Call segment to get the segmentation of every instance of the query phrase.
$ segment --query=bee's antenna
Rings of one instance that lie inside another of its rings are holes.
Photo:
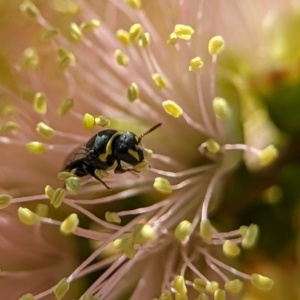
[[[147,131],[141,135],[138,139],[138,144],[141,142],[142,138],[156,129],[162,125],[162,123],[159,123],[155,125]]]

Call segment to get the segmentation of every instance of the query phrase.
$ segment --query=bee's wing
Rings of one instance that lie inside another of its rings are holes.
[[[77,167],[86,159],[88,152],[85,146],[85,145],[78,147],[71,152],[66,159],[64,165],[63,170],[67,171],[71,171],[73,169]]]

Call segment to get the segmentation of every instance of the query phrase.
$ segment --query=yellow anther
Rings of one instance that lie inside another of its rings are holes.
[[[211,240],[213,235],[212,227],[210,222],[209,219],[206,219],[200,222],[200,235],[203,239],[207,240]]]
[[[49,185],[48,184],[45,188],[45,194],[49,197],[47,198],[51,199],[53,195],[55,190]]]
[[[66,278],[63,278],[56,286],[54,290],[54,293],[57,300],[59,300],[63,298],[69,289],[69,285],[70,285]]]
[[[38,67],[40,61],[37,53],[35,49],[31,48],[27,48],[23,51],[22,58],[22,67],[25,69],[34,69]]]
[[[55,133],[55,131],[50,127],[44,123],[43,122],[39,122],[36,127],[36,131],[43,137],[47,139],[50,139],[54,137]]]
[[[66,115],[72,108],[74,105],[74,100],[72,98],[68,98],[64,100],[63,101],[60,105],[57,111],[58,115],[62,117]]]
[[[156,190],[163,194],[168,194],[172,193],[172,187],[170,183],[167,179],[159,177],[155,178],[155,181],[153,185]]]
[[[133,84],[132,82],[128,88],[127,93],[127,97],[130,102],[132,102],[139,98],[139,88],[137,84],[133,82]]]
[[[121,218],[116,214],[118,213],[112,212],[107,211],[105,214],[105,218],[108,222],[113,223],[121,224],[119,223],[121,223]]]
[[[83,119],[83,123],[84,129],[89,130],[92,128],[93,128],[93,127],[95,123],[95,118],[91,115],[87,113],[85,115],[84,113]]]
[[[8,104],[1,104],[0,107],[0,117],[7,117],[11,116],[17,112],[18,110],[15,106]]]
[[[125,248],[127,244],[133,244],[133,238],[132,234],[128,233],[123,234],[120,238],[119,238],[114,241],[113,244],[116,249],[121,249],[121,250]]]
[[[152,241],[156,239],[157,237],[157,235],[155,231],[151,226],[147,224],[143,225],[144,224],[138,224],[133,230],[132,235],[134,244],[138,244],[143,245],[147,243],[148,241]]]
[[[195,71],[199,69],[203,66],[203,62],[200,57],[197,57],[193,58],[190,62],[189,67],[189,71]]]
[[[25,208],[19,207],[18,212],[18,216],[19,218],[24,224],[29,225],[34,225],[40,222],[40,218],[39,215],[38,215],[27,208]]]
[[[153,154],[153,151],[151,149],[143,148],[143,152],[145,160],[146,159],[151,158]]]
[[[80,41],[82,38],[82,32],[79,26],[75,23],[71,23],[70,26],[70,33],[74,40],[76,41]]]
[[[171,45],[175,45],[177,43],[177,39],[178,39],[176,34],[175,33],[171,33],[167,41],[168,44]]]
[[[17,299],[20,300],[35,300],[35,298],[32,294],[28,293],[24,295]]]
[[[117,49],[114,54],[116,59],[117,63],[122,66],[127,66],[129,62],[129,57],[122,52],[121,50]]]
[[[230,257],[234,257],[239,255],[240,251],[240,249],[238,245],[230,240],[226,240],[223,245],[223,252],[226,256]]]
[[[215,154],[215,153],[219,152],[220,148],[220,146],[216,141],[212,139],[208,139],[207,141],[206,139],[206,144],[207,150],[211,153]]]
[[[20,127],[16,122],[10,121],[5,122],[3,125],[0,126],[0,131],[3,132],[10,132],[17,131],[21,128]]]
[[[78,226],[79,222],[79,220],[77,214],[74,213],[70,215],[61,223],[60,227],[60,231],[65,234],[69,234],[74,233],[74,232]]]
[[[271,164],[276,158],[277,160],[278,155],[278,151],[276,147],[273,145],[271,145],[265,148],[266,149],[261,150],[258,156],[259,156],[259,160],[261,165],[264,166]]]
[[[81,187],[81,184],[80,186],[81,179],[80,178],[76,176],[73,176],[66,179],[66,190],[71,193],[75,194],[79,192]]]
[[[176,291],[178,294],[183,295],[187,293],[187,290],[184,277],[179,275],[175,277],[173,283],[173,287]]]
[[[249,228],[248,226],[242,225],[241,227],[240,225],[239,232],[243,238],[245,237]]]
[[[80,29],[83,30],[93,30],[99,28],[101,24],[99,20],[93,19],[88,21],[87,21],[80,24]]]
[[[194,32],[193,28],[189,26],[180,24],[176,24],[178,25],[175,25],[174,32],[178,38],[186,40],[190,40]]]
[[[183,294],[175,293],[175,300],[188,300],[188,298],[187,294]]]
[[[101,300],[101,298],[96,296],[92,296],[94,295],[90,292],[87,292],[83,297],[83,299],[81,300]]]
[[[56,208],[58,208],[62,203],[64,199],[65,195],[65,190],[61,188],[59,188],[55,190],[50,200],[50,204],[51,204]]]
[[[171,300],[173,299],[172,294],[170,290],[164,290],[160,296],[158,300]]]
[[[150,45],[150,35],[147,31],[146,33],[142,33],[140,37],[139,38],[139,46],[144,47],[146,47]]]
[[[277,185],[273,185],[265,190],[262,195],[264,199],[264,201],[271,204],[275,204],[279,202],[282,198],[283,194],[283,191],[281,187]]]
[[[198,278],[196,278],[195,280],[194,278],[193,287],[196,291],[203,293],[206,292],[206,286],[207,282],[202,279]]]
[[[140,37],[143,32],[143,28],[141,24],[134,24],[130,27],[129,31],[130,39],[132,42],[136,40]]]
[[[254,286],[259,289],[265,290],[268,291],[272,289],[274,282],[273,280],[267,277],[263,276],[259,274],[255,274],[255,273],[251,275],[251,281],[253,285]]]
[[[210,293],[215,293],[215,292],[218,288],[219,287],[219,283],[215,281],[210,281],[212,282],[208,282],[206,285],[206,291]]]
[[[127,45],[131,44],[130,36],[129,32],[122,29],[119,29],[118,31],[117,29],[116,36],[121,43],[127,46]]]
[[[162,105],[165,111],[166,112],[172,116],[176,118],[180,117],[183,113],[183,111],[181,107],[178,104],[171,100],[167,100],[162,102]]]
[[[228,119],[229,115],[229,110],[230,110],[227,102],[225,99],[218,97],[216,97],[213,101],[213,108],[216,115],[219,119],[224,120]]]
[[[143,161],[133,166],[134,167],[132,168],[138,172],[140,172],[148,169],[149,167],[149,165],[147,161],[145,160],[143,160]]]
[[[20,10],[29,18],[33,20],[37,20],[40,15],[40,11],[39,10],[31,1],[25,0],[20,6]]]
[[[36,112],[40,114],[46,114],[47,110],[47,99],[45,94],[39,92],[35,94],[33,101],[33,107]]]
[[[135,10],[140,8],[142,4],[141,0],[124,0],[124,2],[128,4],[131,8]]]
[[[108,176],[109,175],[107,171],[105,170],[100,169],[96,169],[94,172],[94,173],[98,178],[102,179]]]
[[[124,254],[129,258],[131,259],[134,258],[135,254],[136,254],[136,250],[132,244],[130,244],[126,246],[123,250]]]
[[[238,279],[235,279],[225,283],[225,288],[228,292],[233,293],[239,293],[243,286],[243,282],[242,281]]]
[[[258,238],[259,234],[259,227],[255,224],[251,224],[247,229],[244,235],[242,236],[244,237],[241,244],[244,249],[250,249],[254,247]],[[240,230],[241,232],[241,229]]]
[[[103,116],[98,116],[100,117],[95,117],[95,124],[102,127],[106,127],[110,125],[110,120],[106,118]]]
[[[5,194],[1,194],[0,197],[0,209],[3,209],[9,206],[11,202],[12,198],[10,195]]]
[[[208,295],[204,293],[202,293],[198,296],[198,298],[194,300],[209,300]]]
[[[71,0],[54,0],[54,3],[55,9],[63,13],[75,15],[73,14],[77,14],[80,10],[80,5]]]
[[[167,88],[167,83],[165,79],[158,73],[153,73],[155,74],[151,74],[153,75],[151,76],[154,83],[157,88],[161,90]]]
[[[214,293],[214,300],[226,300],[226,294],[225,290],[221,289],[218,288]]]
[[[42,34],[42,38],[45,42],[45,40],[49,40],[51,39],[60,33],[60,32],[59,28],[52,27],[52,28],[47,29],[46,28]]]
[[[47,148],[46,144],[40,142],[34,141],[32,142],[30,142],[26,144],[26,149],[27,147],[28,152],[35,154],[42,154],[46,153],[47,149]]]
[[[183,242],[190,233],[191,227],[191,223],[189,221],[183,220],[185,221],[180,222],[177,226],[175,230],[175,237],[181,242]]]
[[[75,57],[73,53],[68,50],[64,48],[59,48],[57,53],[60,59],[59,60],[58,67],[60,71],[63,71],[68,67],[74,62],[75,62]]]
[[[66,180],[71,177],[74,177],[74,173],[73,172],[69,172],[63,171],[64,172],[59,172],[57,176],[60,180]]]
[[[48,216],[49,206],[45,204],[39,203],[38,205],[37,203],[36,209],[36,211],[35,209],[37,215],[41,217],[46,217]]]
[[[215,36],[209,41],[208,50],[211,55],[219,54],[224,48],[225,43],[222,37],[220,36]]]

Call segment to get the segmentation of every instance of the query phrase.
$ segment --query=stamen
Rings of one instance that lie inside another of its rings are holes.
[[[136,10],[140,8],[141,8],[142,2],[141,0],[122,0],[126,3],[133,9]]]
[[[243,282],[242,281],[238,279],[235,279],[225,283],[225,288],[228,292],[233,293],[239,293],[241,290],[243,286]]]
[[[76,41],[80,41],[82,38],[82,32],[79,26],[75,23],[71,23],[70,26],[70,33],[74,40]]]
[[[17,131],[21,128],[20,127],[16,122],[10,121],[5,122],[3,125],[0,126],[0,131],[2,132],[6,132],[6,133],[10,132]]]
[[[194,278],[193,287],[196,291],[203,293],[206,292],[206,286],[207,282],[200,278],[196,278],[195,280]]]
[[[45,94],[39,92],[35,94],[33,101],[33,107],[36,112],[40,114],[46,114],[47,110],[47,99]]]
[[[225,99],[218,97],[216,97],[213,101],[213,108],[216,115],[219,119],[223,121],[227,119],[228,119],[229,115],[229,111],[230,111],[227,101]]]
[[[37,203],[36,209],[35,211],[37,212],[35,213],[41,217],[46,218],[48,216],[49,206],[45,204],[39,203],[38,205]]]
[[[172,187],[170,183],[167,179],[159,177],[157,177],[153,185],[156,190],[163,194],[168,194],[172,193]]]
[[[216,281],[210,281],[212,282],[208,282],[206,285],[206,291],[210,293],[215,293],[215,292],[218,288],[219,287],[219,283]]]
[[[129,62],[129,57],[122,52],[121,50],[117,49],[114,54],[116,59],[117,63],[122,66],[127,66]]]
[[[39,215],[38,215],[27,208],[25,208],[19,207],[18,212],[18,216],[19,218],[24,224],[29,225],[31,226],[36,224],[40,222],[40,218]]]
[[[214,300],[226,300],[226,294],[225,290],[219,289],[217,289],[214,293]]]
[[[57,112],[60,117],[64,117],[72,108],[74,106],[74,102],[73,98],[68,98],[64,100],[63,101],[60,105],[57,111]]]
[[[51,199],[54,193],[54,189],[49,185],[48,184],[45,188],[45,194],[49,197],[47,198]]]
[[[151,75],[153,81],[155,85],[159,90],[166,89],[167,87],[167,83],[165,79],[158,73],[154,73],[153,75],[152,73],[152,77]]]
[[[6,194],[1,194],[0,197],[0,209],[3,209],[7,207],[11,204],[12,197],[10,195]]]
[[[51,198],[50,199],[50,204],[51,204],[56,208],[58,208],[62,203],[64,199],[65,195],[65,190],[61,188],[59,188],[55,190]]]
[[[168,44],[173,46],[177,43],[177,39],[178,39],[176,34],[175,33],[171,33],[167,41]]]
[[[84,114],[82,122],[83,122],[83,125],[84,129],[88,130],[92,129],[95,123],[95,118],[91,115],[87,113],[85,114]]]
[[[119,223],[121,223],[121,219],[118,215],[118,214],[114,212],[110,212],[108,210],[105,214],[105,218],[108,222],[113,223],[121,224]]]
[[[57,300],[59,300],[63,298],[69,289],[69,285],[70,285],[66,278],[63,278],[56,286],[54,290],[54,293]]]
[[[101,24],[99,20],[93,19],[88,21],[87,21],[80,24],[80,29],[83,30],[93,30],[99,28]]]
[[[176,290],[177,293],[181,295],[185,295],[187,292],[187,290],[184,277],[179,275],[175,277],[173,283],[172,287]]]
[[[251,275],[251,282],[256,288],[268,291],[272,289],[274,282],[273,280],[267,277],[255,273]]]
[[[18,300],[35,300],[35,298],[32,294],[28,293],[24,295],[19,298]]]
[[[66,179],[66,187],[67,191],[73,194],[77,194],[80,190],[81,186],[80,184],[81,180],[79,177],[73,176]]]
[[[144,33],[143,32],[139,38],[139,46],[142,47],[148,47],[150,44],[150,34],[147,32]]]
[[[200,222],[200,236],[205,240],[211,240],[213,235],[212,227],[210,222],[209,219],[205,219]]]
[[[207,149],[209,152],[214,154],[219,152],[220,150],[220,146],[216,141],[212,139],[208,139],[207,141],[206,139],[206,143],[205,141]]]
[[[224,48],[225,43],[222,37],[220,36],[215,36],[209,41],[208,50],[211,55],[215,55],[220,53]]]
[[[194,32],[193,28],[189,26],[180,24],[176,24],[178,25],[175,25],[174,32],[178,38],[186,40],[190,40]]]
[[[110,126],[110,120],[108,119],[103,116],[98,116],[100,117],[95,117],[94,122],[95,120],[95,124],[101,127],[105,127]]]
[[[133,84],[132,82],[128,88],[127,93],[127,97],[130,102],[132,102],[139,98],[139,88],[137,84],[133,82]]]
[[[144,245],[145,244],[149,241],[153,241],[157,239],[157,235],[154,229],[148,224],[142,225],[144,224],[139,224],[133,229],[132,233],[133,239],[134,244]]]
[[[162,105],[165,111],[172,116],[176,118],[180,117],[183,113],[183,111],[181,107],[173,101],[171,100],[165,100],[167,101],[163,101]]]
[[[60,29],[59,28],[51,27],[53,28],[45,29],[42,35],[42,40],[47,41],[45,40],[49,40],[53,38],[59,34],[60,33]]]
[[[223,245],[223,252],[226,256],[230,257],[234,257],[239,255],[240,251],[240,249],[236,243],[235,243],[230,240],[226,240]]]
[[[59,57],[58,67],[59,71],[63,72],[64,71],[73,63],[75,62],[75,57],[73,53],[68,50],[64,48],[59,48],[57,53]]]
[[[36,21],[39,17],[40,16],[40,12],[38,8],[30,1],[25,0],[20,6],[20,10],[30,19]]]
[[[26,48],[23,53],[22,55],[21,62],[22,66],[25,70],[32,69],[36,69],[39,65],[40,60],[39,59],[38,55],[35,49],[31,48]]]
[[[43,137],[47,139],[50,139],[54,137],[55,133],[55,131],[50,127],[44,123],[43,122],[39,122],[36,127],[36,131]]]
[[[190,62],[189,67],[189,71],[195,71],[199,69],[203,66],[203,62],[200,57],[197,57],[193,58]]]
[[[74,214],[69,215],[62,223],[60,226],[60,231],[65,234],[69,234],[74,233],[74,232],[78,226],[79,222],[79,220],[77,214],[73,213]]]
[[[185,220],[181,222],[177,225],[177,226],[175,230],[175,237],[181,242],[185,242],[187,238],[191,232],[191,223],[189,221]]]
[[[271,145],[265,148],[266,149],[261,150],[258,156],[259,156],[259,158],[261,165],[265,166],[270,164],[275,160],[277,159],[278,155],[278,151],[275,147],[274,145]]]
[[[46,153],[47,149],[47,148],[46,144],[40,142],[34,141],[32,142],[30,142],[26,144],[26,147],[29,152],[35,154],[42,154]]]
[[[250,249],[254,247],[258,238],[259,234],[259,227],[255,224],[251,224],[249,227],[243,226],[240,229],[241,233],[243,236],[242,244],[241,244],[244,249]]]
[[[131,43],[130,36],[129,32],[122,29],[119,29],[118,31],[117,29],[116,36],[120,42],[126,46],[130,45]]]
[[[134,24],[130,27],[129,32],[130,38],[131,42],[132,42],[139,39],[140,37],[143,32],[143,28],[141,24]]]

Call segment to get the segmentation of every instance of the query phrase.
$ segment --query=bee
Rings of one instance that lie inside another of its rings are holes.
[[[142,138],[162,125],[162,123],[158,123],[147,131],[138,137],[137,135],[130,131],[122,132],[111,129],[102,130],[96,134],[81,148],[79,148],[72,152],[67,161],[64,168],[64,171],[70,171],[75,170],[75,174],[79,177],[90,175],[99,181],[108,189],[110,188],[97,174],[97,170],[107,171],[115,167],[114,173],[119,174],[130,171],[139,172],[134,167],[145,161],[145,150],[141,143]],[[132,167],[126,167],[121,163],[123,162]]]

